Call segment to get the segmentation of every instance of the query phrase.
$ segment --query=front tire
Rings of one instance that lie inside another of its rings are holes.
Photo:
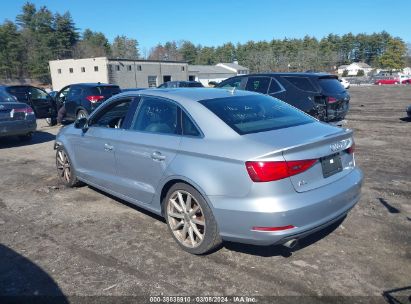
[[[55,118],[46,118],[46,120],[45,118],[46,122],[49,126],[53,126],[57,124],[57,119]]]
[[[61,146],[57,148],[56,155],[56,164],[58,176],[59,181],[68,187],[75,187],[80,185],[81,184],[78,180],[76,176],[75,171],[72,165],[69,157],[64,147]]]
[[[217,224],[211,209],[201,194],[196,189],[189,185],[184,183],[177,183],[170,188],[164,200],[165,214],[166,219],[169,230],[174,239],[182,249],[192,254],[204,254],[211,251],[219,246],[222,241],[219,232]]]

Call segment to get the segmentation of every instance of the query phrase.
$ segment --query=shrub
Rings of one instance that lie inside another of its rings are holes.
[[[358,69],[357,76],[364,76],[365,75],[364,70],[360,69],[359,71]]]

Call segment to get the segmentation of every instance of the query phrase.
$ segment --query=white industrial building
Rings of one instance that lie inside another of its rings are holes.
[[[50,61],[49,64],[53,90],[59,90],[65,86],[75,83],[92,82],[98,82],[116,84],[123,88],[139,88],[156,87],[165,82],[169,81],[188,80],[188,65],[186,62],[172,61],[137,60],[119,59],[113,59],[105,57],[98,57],[96,58],[74,59],[58,60]]]

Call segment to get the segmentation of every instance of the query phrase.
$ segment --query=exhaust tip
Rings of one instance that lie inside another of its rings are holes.
[[[294,248],[297,244],[298,240],[297,242],[297,239],[293,239],[289,240],[287,242],[283,243],[283,247],[284,246],[290,249]]]

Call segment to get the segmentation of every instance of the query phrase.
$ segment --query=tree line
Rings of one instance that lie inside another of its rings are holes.
[[[308,70],[333,72],[340,65],[355,62],[364,62],[372,66],[391,70],[398,69],[411,64],[411,57],[403,40],[384,31],[380,33],[355,35],[351,33],[340,35],[331,34],[321,39],[309,36],[299,39],[274,39],[270,41],[252,41],[234,44],[229,42],[217,47],[196,45],[189,41],[171,41],[154,46],[144,57],[152,60],[185,61],[191,64],[213,65],[219,62],[230,62],[237,60],[240,64],[249,68],[252,72],[275,71],[304,71]],[[87,29],[80,33],[68,11],[63,14],[53,13],[45,6],[38,8],[32,3],[27,2],[13,21],[7,20],[0,24],[0,79],[31,78],[50,83],[48,61],[57,59],[80,58],[107,56],[114,58],[141,59],[138,41],[124,36],[116,36],[111,44],[104,34]]]

